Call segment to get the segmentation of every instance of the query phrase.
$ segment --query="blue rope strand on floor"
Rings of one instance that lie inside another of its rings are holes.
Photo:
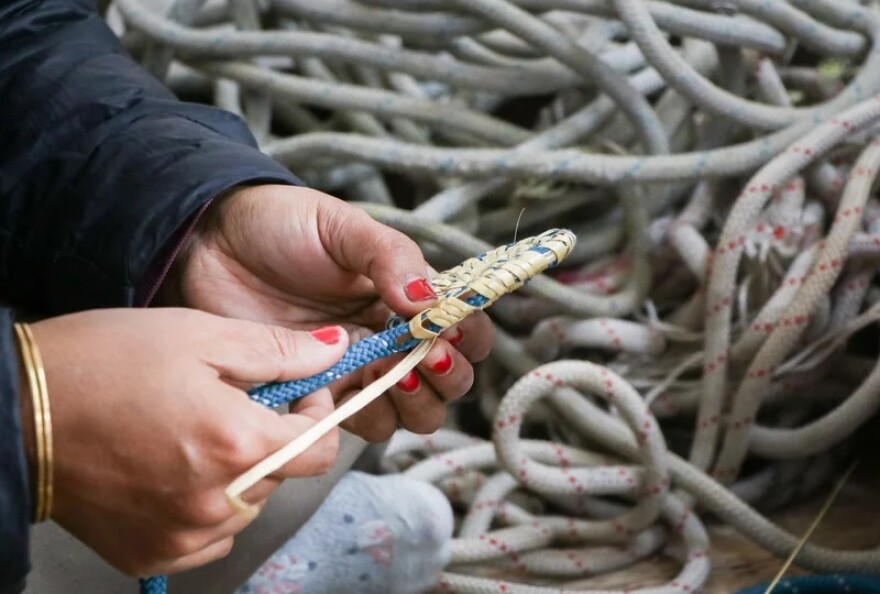
[[[167,589],[167,578],[164,576],[156,576],[148,578],[140,579],[140,594],[165,594]]]
[[[831,574],[825,575],[800,576],[784,578],[773,588],[773,594],[880,594],[880,576],[869,574]],[[762,584],[741,590],[736,594],[764,594],[768,584]]]

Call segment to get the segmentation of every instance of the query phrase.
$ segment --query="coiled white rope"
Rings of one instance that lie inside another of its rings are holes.
[[[776,555],[787,555],[798,540],[761,516],[750,505],[778,506],[822,487],[842,468],[854,434],[880,407],[877,346],[859,337],[880,318],[875,272],[880,261],[880,204],[875,195],[880,149],[876,142],[880,112],[880,15],[875,0],[263,0],[176,0],[161,8],[135,0],[114,0],[107,15],[131,51],[183,97],[216,103],[245,117],[262,148],[314,186],[358,202],[370,215],[413,236],[439,269],[511,240],[519,224],[521,236],[556,226],[571,227],[580,238],[564,269],[538,279],[493,307],[497,343],[459,420],[478,436],[448,429],[431,436],[397,435],[387,451],[386,468],[438,484],[462,518],[441,592],[556,592],[565,581],[621,570],[658,551],[680,563],[680,574],[642,592],[694,592],[706,585],[711,547],[702,520],[710,514]],[[837,551],[807,544],[796,562],[818,571],[880,571],[880,551]]]

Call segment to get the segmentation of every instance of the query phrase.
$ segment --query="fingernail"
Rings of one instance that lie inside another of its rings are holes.
[[[412,301],[421,301],[431,299],[435,299],[437,296],[430,284],[423,278],[415,278],[407,283],[404,288],[404,291],[408,299]]]
[[[443,356],[443,357],[430,367],[431,371],[436,374],[445,374],[451,369],[452,365],[452,357],[447,351]]]
[[[463,338],[463,332],[458,328],[454,328],[454,334],[446,339],[450,344],[454,346],[458,346],[462,342]]]
[[[312,337],[321,342],[328,345],[335,345],[340,341],[341,335],[341,328],[338,326],[327,326],[308,332]]]
[[[415,392],[418,388],[420,383],[418,375],[415,371],[411,371],[399,381],[397,383],[398,388],[405,392]]]

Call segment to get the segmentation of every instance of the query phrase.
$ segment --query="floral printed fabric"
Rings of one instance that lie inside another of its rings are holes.
[[[452,512],[446,499],[431,485],[399,476],[373,476],[351,471],[340,482],[314,516],[239,589],[237,594],[332,594],[336,592],[357,592],[361,594],[416,594],[428,591],[436,584],[436,577],[448,561],[452,526]]]

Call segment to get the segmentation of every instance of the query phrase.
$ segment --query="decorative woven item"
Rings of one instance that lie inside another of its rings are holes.
[[[421,361],[442,331],[461,321],[473,312],[485,309],[503,295],[515,290],[540,273],[562,261],[574,249],[575,235],[566,229],[554,229],[509,245],[500,247],[468,260],[456,267],[436,276],[432,284],[439,297],[437,304],[412,318],[408,324],[391,323],[391,328],[351,345],[341,360],[328,370],[305,379],[263,386],[251,392],[252,399],[269,406],[277,406],[306,395],[373,361],[395,353],[413,349],[408,356],[386,374],[287,445],[262,461],[232,482],[226,492],[233,506],[242,513],[253,514],[257,511],[239,498],[242,493],[304,451],[330,430],[377,398],[398,381]]]

